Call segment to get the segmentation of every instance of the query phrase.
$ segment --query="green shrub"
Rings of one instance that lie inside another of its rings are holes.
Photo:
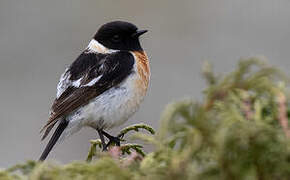
[[[197,102],[191,99],[182,100],[168,105],[162,115],[160,128],[155,135],[143,134],[139,132],[135,133],[133,137],[155,146],[154,150],[143,157],[142,146],[134,144],[124,144],[119,148],[113,146],[107,154],[100,151],[98,140],[93,140],[88,156],[87,161],[75,162],[65,165],[30,161],[22,165],[18,165],[0,172],[0,179],[29,179],[33,180],[42,179],[95,179],[124,180],[128,179],[137,180],[141,179],[156,180],[186,179],[197,180],[203,179],[242,180],[283,180],[290,179],[290,145],[289,140],[290,132],[288,128],[289,110],[288,85],[290,80],[285,75],[275,68],[256,58],[241,60],[236,70],[224,76],[218,76],[213,73],[210,64],[205,64],[203,74],[209,86],[204,90],[204,98],[202,102]],[[120,133],[120,137],[130,130],[138,131],[142,127],[153,133],[155,132],[145,125],[136,125],[128,128]]]

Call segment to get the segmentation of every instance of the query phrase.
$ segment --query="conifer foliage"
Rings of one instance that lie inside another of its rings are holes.
[[[154,131],[144,124],[130,127],[123,131],[122,137],[127,131],[143,127],[153,134],[146,134],[137,132],[132,136],[154,146],[154,150],[145,154],[139,144],[122,144],[120,148],[113,145],[107,153],[102,153],[97,140],[92,141],[92,147],[89,152],[88,161],[76,162],[65,165],[61,165],[48,162],[41,163],[32,161],[0,171],[0,179],[30,179],[34,180],[43,179],[100,179],[137,180],[141,179],[156,180],[186,179],[195,180],[213,180],[217,179],[226,180],[283,180],[290,179],[290,130],[288,125],[289,115],[289,94],[288,90],[289,80],[287,76],[277,69],[267,64],[259,58],[242,59],[235,70],[225,75],[214,75],[210,64],[206,63],[203,69],[203,74],[209,86],[204,90],[204,99],[200,102],[189,99],[182,100],[169,104],[165,109],[161,117],[159,130],[153,135]]]

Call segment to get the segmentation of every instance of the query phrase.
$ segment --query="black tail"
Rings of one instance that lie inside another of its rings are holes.
[[[61,121],[53,134],[41,156],[39,159],[39,161],[44,161],[52,149],[67,126],[68,125],[68,121],[67,121],[65,119],[61,120]]]

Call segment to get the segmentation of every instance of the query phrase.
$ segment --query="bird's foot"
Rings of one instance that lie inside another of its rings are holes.
[[[107,151],[108,147],[111,145],[121,146],[120,145],[121,139],[120,137],[116,137],[112,136],[106,132],[104,131],[102,131],[102,134],[109,139],[109,142],[104,146],[103,147],[103,151]]]

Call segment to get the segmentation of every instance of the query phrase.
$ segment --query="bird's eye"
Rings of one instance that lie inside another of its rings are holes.
[[[113,36],[112,39],[113,42],[120,42],[121,38],[120,36],[116,34],[116,35]]]

